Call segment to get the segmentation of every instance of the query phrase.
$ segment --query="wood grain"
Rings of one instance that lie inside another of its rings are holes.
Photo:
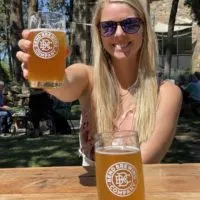
[[[95,172],[94,168],[72,167],[45,167],[41,168],[14,168],[0,169],[0,200],[56,200],[93,200],[97,200],[97,193],[95,181]],[[146,200],[200,200],[200,164],[161,164],[157,165],[144,165],[145,188]]]

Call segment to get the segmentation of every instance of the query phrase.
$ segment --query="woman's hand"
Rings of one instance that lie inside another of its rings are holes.
[[[18,60],[22,62],[21,66],[22,68],[24,78],[27,78],[28,76],[28,71],[27,64],[29,60],[30,56],[28,53],[30,48],[31,48],[32,44],[31,41],[28,40],[28,38],[30,31],[28,30],[24,30],[22,33],[22,39],[19,40],[18,45],[21,50],[16,53],[16,56]]]
[[[27,64],[30,58],[30,54],[28,54],[28,53],[32,46],[32,43],[29,39],[28,41],[28,37],[30,33],[30,31],[26,29],[27,30],[23,30],[22,35],[22,39],[19,40],[18,45],[21,50],[17,52],[16,56],[18,60],[22,62],[21,66],[23,73],[24,78],[28,79],[28,68]],[[71,52],[70,48],[67,45],[66,52],[66,57],[69,56],[70,56]]]

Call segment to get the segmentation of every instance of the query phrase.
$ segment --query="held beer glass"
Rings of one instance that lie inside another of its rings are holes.
[[[63,83],[65,72],[64,73],[66,62],[65,64],[66,54],[66,39],[65,16],[59,13],[49,12],[38,12],[30,16],[29,21],[29,26],[30,32],[29,39],[32,43],[32,47],[30,51],[30,59],[28,63],[28,67],[29,71],[28,79],[31,87],[36,88],[53,88],[60,87]]]
[[[144,185],[142,164],[137,132],[133,131],[115,131],[113,132],[107,132],[100,134],[96,135],[95,146],[95,154],[96,176],[96,181],[98,193],[99,200],[144,200]]]

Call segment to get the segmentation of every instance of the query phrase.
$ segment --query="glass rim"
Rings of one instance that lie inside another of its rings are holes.
[[[68,22],[68,21],[65,14],[57,12],[51,11],[35,11],[31,13],[31,14],[28,18],[28,29],[53,29],[62,30],[66,32],[66,25]],[[53,25],[57,25],[58,26],[53,26]],[[58,25],[59,23],[59,27]]]
[[[103,135],[104,138],[116,138],[114,137],[118,138],[121,138],[133,136],[137,136],[138,138],[138,131],[134,130],[117,130],[115,131],[106,131],[100,132],[95,135],[95,140],[96,140]],[[113,135],[113,133],[125,133],[125,135],[121,134],[123,135]]]

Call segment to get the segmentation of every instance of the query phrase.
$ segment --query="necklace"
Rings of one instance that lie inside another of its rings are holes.
[[[130,86],[128,87],[125,93],[119,92],[121,98],[122,98],[135,89],[138,82],[138,77],[135,82]]]
[[[121,92],[122,90],[120,84],[121,83],[119,83],[114,70],[113,69],[112,67],[111,70],[114,76],[114,78],[117,84],[119,91],[120,98],[122,101],[123,97],[124,97],[136,88],[136,84],[137,85],[139,80],[138,79],[138,75],[136,81],[129,86],[125,91],[125,93]]]

